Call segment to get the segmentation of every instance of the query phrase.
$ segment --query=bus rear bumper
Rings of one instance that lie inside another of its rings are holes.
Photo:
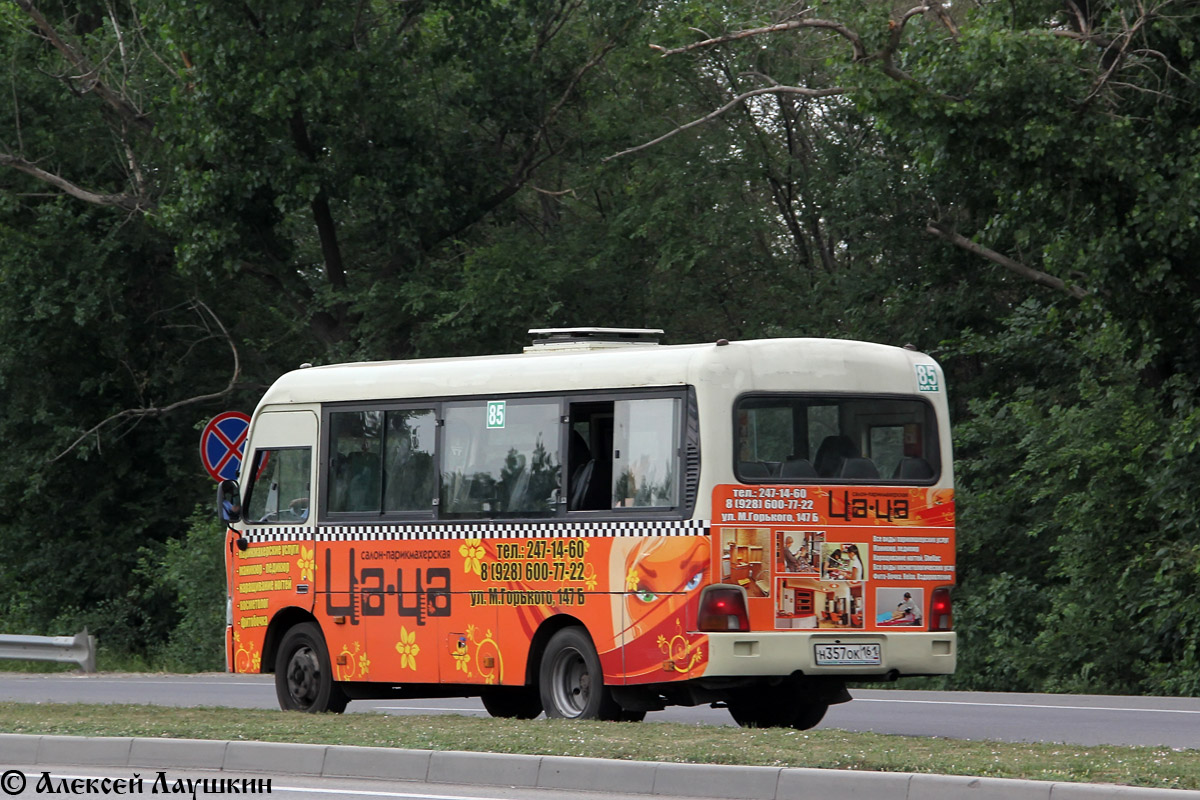
[[[908,675],[934,675],[951,674],[955,671],[957,649],[955,632],[822,632],[804,633],[789,631],[781,632],[707,633],[709,656],[703,677],[780,676],[793,674],[843,676],[869,680],[871,676],[890,678]],[[848,649],[860,657],[865,651],[870,657],[854,663],[836,664],[817,664],[818,645],[851,645]],[[878,663],[862,663],[875,661],[871,650],[852,646],[878,644]]]

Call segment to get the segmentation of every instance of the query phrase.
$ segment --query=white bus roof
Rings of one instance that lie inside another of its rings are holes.
[[[722,387],[727,394],[750,391],[916,393],[918,388],[914,364],[936,365],[930,356],[903,348],[849,340],[787,338],[680,345],[636,345],[590,349],[529,348],[518,354],[355,363],[303,368],[281,376],[264,395],[259,407],[283,404],[384,401],[394,399],[627,389],[688,385]]]

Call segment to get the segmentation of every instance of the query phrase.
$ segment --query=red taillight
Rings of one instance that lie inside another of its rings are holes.
[[[702,631],[748,631],[750,627],[744,590],[737,587],[713,585],[703,590],[700,598],[698,616],[698,628]]]
[[[953,626],[953,619],[950,587],[942,587],[934,588],[931,595],[929,620],[930,620],[930,631],[950,631]]]

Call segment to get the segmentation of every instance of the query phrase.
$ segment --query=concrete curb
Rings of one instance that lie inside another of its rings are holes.
[[[577,757],[521,755],[259,742],[0,734],[0,768],[12,765],[59,765],[125,767],[141,769],[203,769],[246,774],[374,779],[567,790],[599,789],[637,794],[722,798],[728,800],[1013,800],[1200,800],[1200,791],[1143,788],[1102,784],[1087,784],[923,774],[622,761]]]

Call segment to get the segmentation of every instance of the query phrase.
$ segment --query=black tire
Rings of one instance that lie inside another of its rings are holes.
[[[287,630],[280,645],[275,662],[275,683],[278,701],[282,709],[316,713],[325,712],[340,713],[344,711],[349,699],[333,678],[328,650],[319,627],[313,623],[302,623]]]
[[[549,640],[539,668],[539,688],[542,705],[548,718],[619,720],[624,712],[613,699],[610,691],[604,686],[601,666],[595,648],[585,630],[580,627],[569,627],[558,631]]]
[[[730,700],[727,705],[731,715],[739,726],[749,728],[789,727],[801,730],[808,730],[820,723],[828,709],[828,704],[821,702],[811,702],[792,705],[780,698],[774,698],[774,702],[763,700]]]
[[[756,700],[736,700],[730,699],[727,704],[731,716],[738,725],[745,728],[758,728],[787,727],[790,719],[790,710],[777,700],[775,704]]]
[[[823,719],[830,705],[823,703],[812,703],[798,707],[796,714],[790,724],[790,727],[800,730],[808,730],[819,724]]]
[[[484,691],[481,696],[484,707],[493,718],[534,719],[542,713],[543,709],[540,693],[536,687],[516,686],[512,687],[495,687]]]

